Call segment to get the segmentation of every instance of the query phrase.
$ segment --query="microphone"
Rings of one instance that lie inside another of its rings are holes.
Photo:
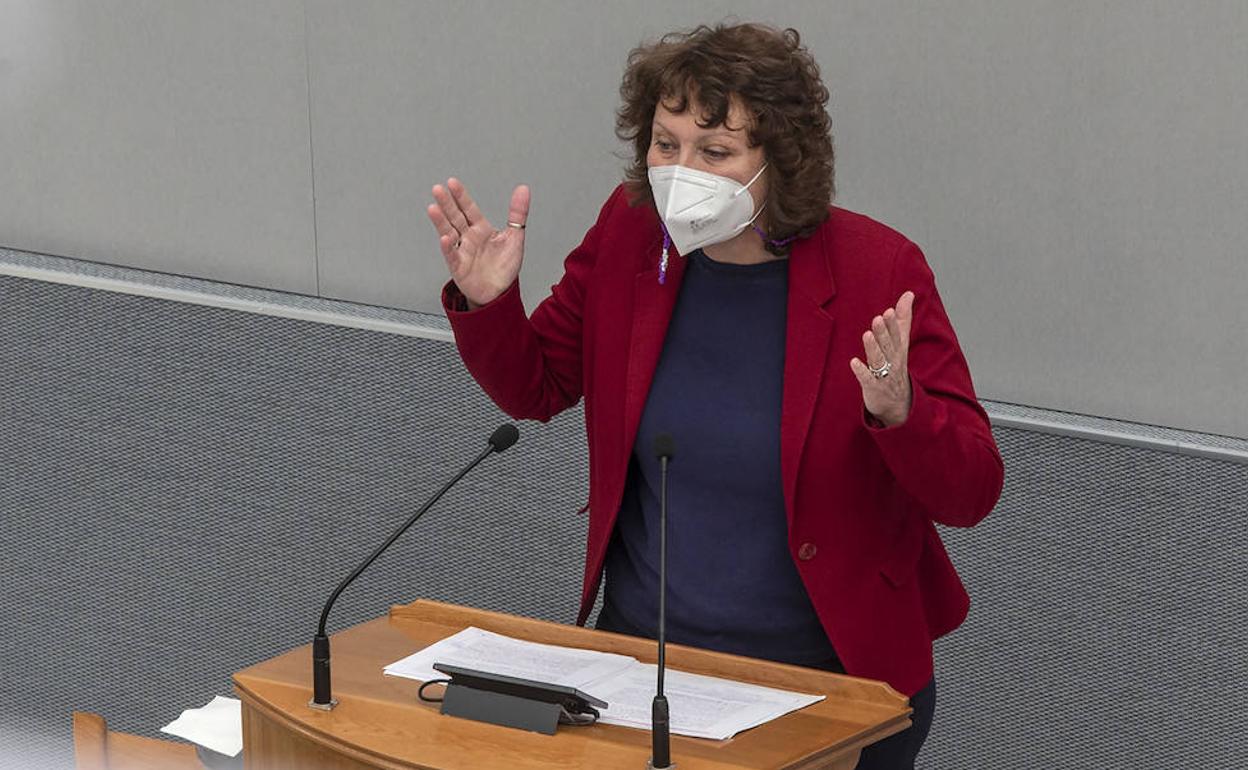
[[[338,585],[324,605],[312,646],[313,658],[313,698],[308,705],[319,710],[331,710],[338,702],[332,698],[330,668],[330,647],[326,629],[327,618],[333,604],[346,587],[370,565],[453,486],[490,454],[499,453],[513,446],[519,438],[519,431],[512,423],[500,425],[491,435],[486,448],[433,496],[358,567]]]
[[[652,756],[647,766],[652,770],[663,770],[675,766],[670,763],[670,728],[669,705],[664,693],[665,657],[665,646],[666,642],[665,625],[667,546],[668,466],[674,455],[674,441],[669,434],[663,433],[656,436],[654,443],[654,453],[660,464],[660,560],[658,638],[657,686],[652,705]]]

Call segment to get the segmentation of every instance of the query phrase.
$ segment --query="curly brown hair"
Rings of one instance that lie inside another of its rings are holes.
[[[834,156],[830,118],[825,108],[830,96],[820,77],[819,68],[794,29],[779,30],[762,24],[698,26],[690,31],[669,33],[654,43],[639,46],[630,52],[620,91],[623,103],[616,114],[616,136],[634,146],[634,156],[624,175],[633,206],[653,202],[646,158],[652,139],[652,122],[659,102],[676,112],[683,112],[693,101],[702,113],[697,123],[705,129],[725,124],[733,96],[739,98],[751,120],[748,130],[750,146],[762,146],[768,163],[767,236],[774,241],[808,237],[826,218],[834,193]],[[779,256],[787,255],[791,244],[777,246],[767,243],[767,250]]]

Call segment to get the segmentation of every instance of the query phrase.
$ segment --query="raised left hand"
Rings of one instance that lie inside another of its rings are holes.
[[[849,363],[861,386],[864,405],[867,411],[886,426],[895,426],[904,423],[910,411],[912,394],[908,368],[908,353],[915,293],[907,291],[902,294],[895,307],[889,308],[873,319],[871,328],[862,335],[867,364],[855,356]],[[887,365],[882,377],[878,372]]]

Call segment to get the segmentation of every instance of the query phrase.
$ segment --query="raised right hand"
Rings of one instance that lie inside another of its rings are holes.
[[[438,232],[440,246],[452,279],[472,307],[485,305],[505,292],[518,277],[523,257],[524,231],[530,204],[530,189],[524,185],[517,186],[511,196],[507,227],[499,231],[491,225],[458,178],[449,178],[446,186],[436,185],[431,189],[435,202],[428,207],[427,213]]]

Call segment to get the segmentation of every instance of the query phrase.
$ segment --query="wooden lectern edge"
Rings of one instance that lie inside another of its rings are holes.
[[[658,650],[650,649],[650,655],[634,651],[640,638],[621,634],[480,609],[472,609],[428,599],[420,599],[407,604],[392,605],[389,612],[390,619],[411,618],[460,629],[469,625],[529,641],[566,646],[569,641],[584,641],[586,648],[602,650],[604,640],[619,642],[610,646],[628,649],[610,649],[606,651],[633,656],[646,663],[656,662]],[[781,671],[793,678],[792,687],[802,689],[801,680],[812,676],[831,677],[844,686],[844,690],[834,693],[873,710],[880,708],[889,711],[904,709],[907,719],[912,711],[908,698],[885,682],[788,664],[768,662],[771,671]],[[669,666],[675,670],[683,670],[679,663],[684,658],[687,662],[733,669],[724,677],[776,688],[775,680],[762,680],[750,674],[749,668],[758,664],[753,658],[669,643],[667,649]],[[640,640],[653,649],[653,641]]]
[[[832,754],[842,753],[842,761],[852,756],[852,761],[845,764],[846,769],[855,767],[861,751],[870,745],[910,727],[912,722],[910,715],[913,709],[907,709],[906,713],[896,719],[882,723],[875,729],[863,734],[847,745],[834,749],[830,747],[806,758],[803,765],[798,765],[790,770],[805,770],[825,767],[824,763]]]
[[[257,714],[281,725],[291,732],[349,758],[383,770],[412,770],[413,765],[406,762],[397,762],[384,754],[363,748],[337,737],[331,733],[313,728],[295,719],[282,710],[272,706],[247,687],[236,675],[234,679],[234,687],[247,707],[254,710]],[[246,735],[246,725],[244,725],[244,735]]]
[[[756,660],[677,645],[669,645],[669,662],[674,669],[690,669],[702,673],[798,691],[818,692],[852,707],[874,724],[846,742],[816,750],[787,768],[854,767],[847,757],[857,755],[862,748],[909,726],[911,712],[908,699],[885,683],[781,664],[766,663],[769,676],[763,679]],[[386,622],[402,635],[406,621],[444,628],[448,636],[470,625],[534,642],[583,647],[628,655],[652,663],[656,653],[650,640],[489,611],[466,608],[430,600],[418,600],[409,604],[391,606]],[[336,754],[368,766],[397,770],[408,770],[418,766],[346,740],[284,710],[280,699],[272,703],[256,689],[278,684],[290,694],[305,688],[273,680],[264,674],[241,671],[234,676],[235,687],[253,717],[268,722]],[[306,645],[283,655],[306,655],[310,648]],[[724,741],[706,741],[712,744],[728,744],[739,735]]]

